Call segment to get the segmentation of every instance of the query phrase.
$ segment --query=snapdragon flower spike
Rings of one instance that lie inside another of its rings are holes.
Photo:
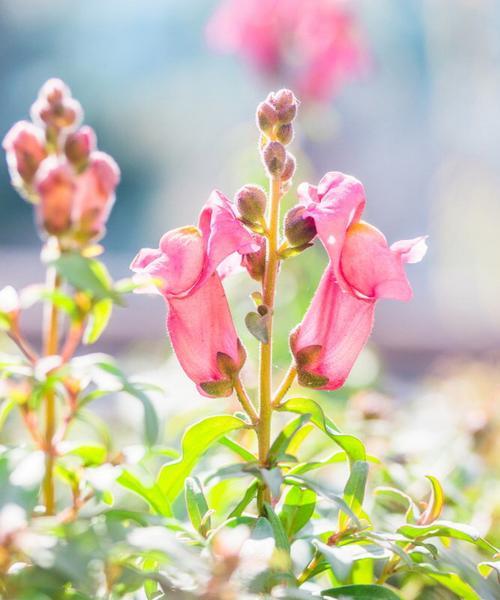
[[[313,217],[318,235],[330,259],[310,306],[302,321],[291,334],[290,345],[295,358],[299,381],[303,385],[319,389],[334,390],[342,386],[370,335],[373,325],[376,300],[384,298],[406,301],[412,298],[412,290],[405,273],[404,264],[419,262],[426,253],[425,237],[401,241],[389,246],[383,234],[376,228],[360,220],[365,203],[365,194],[362,184],[354,178],[340,173],[327,173],[316,188],[305,183],[299,187],[300,204],[304,210],[304,218]]]
[[[236,332],[218,270],[224,269],[223,264],[235,253],[242,255],[259,250],[252,237],[237,218],[229,200],[219,192],[214,191],[200,214],[198,227],[188,226],[167,232],[161,239],[158,249],[142,249],[132,262],[131,269],[143,277],[159,282],[158,287],[168,306],[167,328],[174,351],[184,371],[195,382],[200,393],[206,396],[227,396],[232,393],[234,380],[244,363],[246,354]]]

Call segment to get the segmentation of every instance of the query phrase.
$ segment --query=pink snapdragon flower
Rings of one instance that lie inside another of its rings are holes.
[[[383,298],[407,301],[412,297],[412,290],[405,273],[404,264],[419,262],[426,253],[425,237],[401,241],[389,246],[383,234],[376,228],[360,220],[365,203],[365,194],[362,184],[353,177],[333,172],[324,176],[317,187],[303,183],[299,188],[300,206],[304,207],[303,218],[312,217],[318,236],[329,256],[329,262],[308,310],[302,321],[292,333],[290,340],[297,367],[300,383],[313,388],[333,390],[343,385],[355,361],[369,338],[373,326],[375,303]]]
[[[45,144],[45,138],[43,130],[32,123],[25,121],[19,121],[11,128],[5,136],[2,144],[6,154],[9,171],[13,185],[20,190],[24,184],[30,186],[37,171],[41,163],[47,155]]]
[[[338,92],[345,83],[362,72],[368,64],[367,54],[357,23],[345,0],[223,0],[207,26],[207,38],[210,45],[219,50],[239,54],[260,71],[269,74],[287,78],[287,83],[296,90],[303,100],[327,100]]]
[[[157,285],[168,306],[167,328],[174,351],[184,371],[195,382],[200,393],[206,396],[226,396],[232,393],[234,379],[245,361],[246,353],[237,335],[218,270],[226,272],[225,266],[234,253],[244,255],[259,250],[253,238],[237,218],[230,201],[218,191],[214,191],[201,212],[198,227],[188,226],[167,232],[161,239],[158,249],[142,249],[132,261],[131,269]]]

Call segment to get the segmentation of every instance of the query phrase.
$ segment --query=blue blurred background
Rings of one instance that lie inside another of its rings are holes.
[[[305,108],[298,120],[299,137],[294,147],[302,162],[302,175],[314,183],[328,170],[339,170],[354,174],[364,182],[368,196],[367,219],[384,231],[391,242],[428,233],[430,250],[425,262],[410,269],[416,299],[408,305],[386,302],[379,306],[374,342],[400,373],[420,371],[440,353],[489,354],[500,342],[500,172],[500,2],[492,0],[378,0],[354,0],[352,4],[372,59],[366,74],[347,84],[328,105]],[[123,174],[105,242],[113,275],[127,276],[129,262],[139,247],[154,245],[166,229],[195,221],[203,201],[215,186],[231,197],[239,186],[258,177],[257,133],[253,121],[255,106],[270,90],[290,84],[285,78],[266,79],[247,67],[238,57],[214,53],[205,43],[205,26],[216,4],[213,0],[88,0],[79,3],[60,0],[0,0],[0,136],[4,135],[14,121],[27,117],[28,109],[42,83],[53,75],[64,79],[85,108],[87,122],[97,130],[100,147],[117,159]],[[25,285],[40,277],[31,208],[11,189],[5,162],[0,161],[0,284]],[[108,339],[109,344],[126,344],[137,335],[164,343],[161,302],[134,298],[129,311],[116,311]],[[315,255],[319,272],[324,259],[319,249]],[[38,329],[36,315],[26,326]]]

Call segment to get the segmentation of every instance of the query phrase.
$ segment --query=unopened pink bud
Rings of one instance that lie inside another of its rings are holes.
[[[59,78],[51,78],[45,82],[39,91],[38,96],[40,98],[46,99],[49,104],[54,104],[61,103],[64,98],[72,97],[71,91],[67,85]]]
[[[265,191],[260,186],[252,185],[245,185],[236,193],[235,200],[239,213],[244,220],[250,223],[259,223],[264,215],[266,210],[267,198]]]
[[[7,154],[7,160],[11,177],[14,185],[18,185],[23,182],[30,184],[31,183],[40,164],[46,156],[43,132],[36,126],[26,121],[20,121],[13,126],[6,135],[3,141],[3,147]]]
[[[270,141],[264,148],[262,154],[264,164],[270,175],[274,177],[282,176],[281,175],[284,169],[286,158],[286,151],[283,145],[279,142],[275,141]]]
[[[60,235],[70,229],[72,209],[75,191],[75,177],[69,165],[55,157],[48,157],[41,165],[35,183],[40,199],[38,207],[38,220],[41,228],[51,235]]]
[[[293,127],[291,123],[281,124],[278,128],[275,135],[277,140],[286,146],[292,142],[294,136],[294,132]]]
[[[83,126],[78,130],[68,135],[65,144],[65,153],[68,160],[76,166],[79,167],[83,166],[88,161],[89,155],[96,149],[96,135],[92,128],[88,126]]]
[[[259,250],[253,253],[247,254],[242,257],[242,266],[245,267],[251,277],[257,281],[262,281],[265,272],[266,254],[266,239],[259,235],[255,235],[254,239],[259,246]]]
[[[284,181],[288,181],[292,178],[295,173],[296,167],[296,161],[294,157],[291,153],[287,153],[287,157],[285,163],[284,169],[281,178]]]
[[[98,239],[104,234],[106,222],[114,202],[114,192],[120,178],[120,173],[117,163],[108,155],[99,151],[91,153],[88,168],[77,179],[77,186],[73,210],[73,218],[75,230],[83,240]]]
[[[272,102],[277,112],[279,121],[284,124],[291,123],[297,114],[298,102],[292,91],[283,88],[274,94]]]
[[[301,246],[308,243],[313,240],[317,233],[315,223],[313,218],[309,216],[304,216],[305,207],[297,206],[289,210],[285,216],[284,227],[286,238],[293,247]]]
[[[278,121],[278,115],[275,109],[269,102],[266,101],[259,104],[257,108],[257,124],[260,130],[264,133],[269,133]]]

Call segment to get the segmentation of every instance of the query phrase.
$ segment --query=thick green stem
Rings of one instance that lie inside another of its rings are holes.
[[[52,516],[55,512],[54,455],[53,439],[56,427],[56,401],[54,389],[49,389],[45,396],[45,453],[46,457],[45,462],[45,475],[42,488],[46,514]],[[57,354],[58,347],[59,316],[57,307],[51,302],[48,302],[45,307],[44,324],[44,355],[49,356]],[[59,278],[54,268],[52,267],[47,270],[47,286],[50,291],[56,291],[60,284]]]
[[[269,231],[266,254],[266,267],[263,284],[263,304],[268,308],[268,343],[260,343],[260,410],[258,432],[258,453],[260,465],[264,467],[268,467],[268,455],[270,446],[272,407],[272,370],[273,316],[277,275],[279,263],[278,247],[279,233],[279,213],[281,194],[281,182],[279,177],[273,177],[271,181],[269,215]],[[264,488],[260,504],[269,500],[269,491]]]

